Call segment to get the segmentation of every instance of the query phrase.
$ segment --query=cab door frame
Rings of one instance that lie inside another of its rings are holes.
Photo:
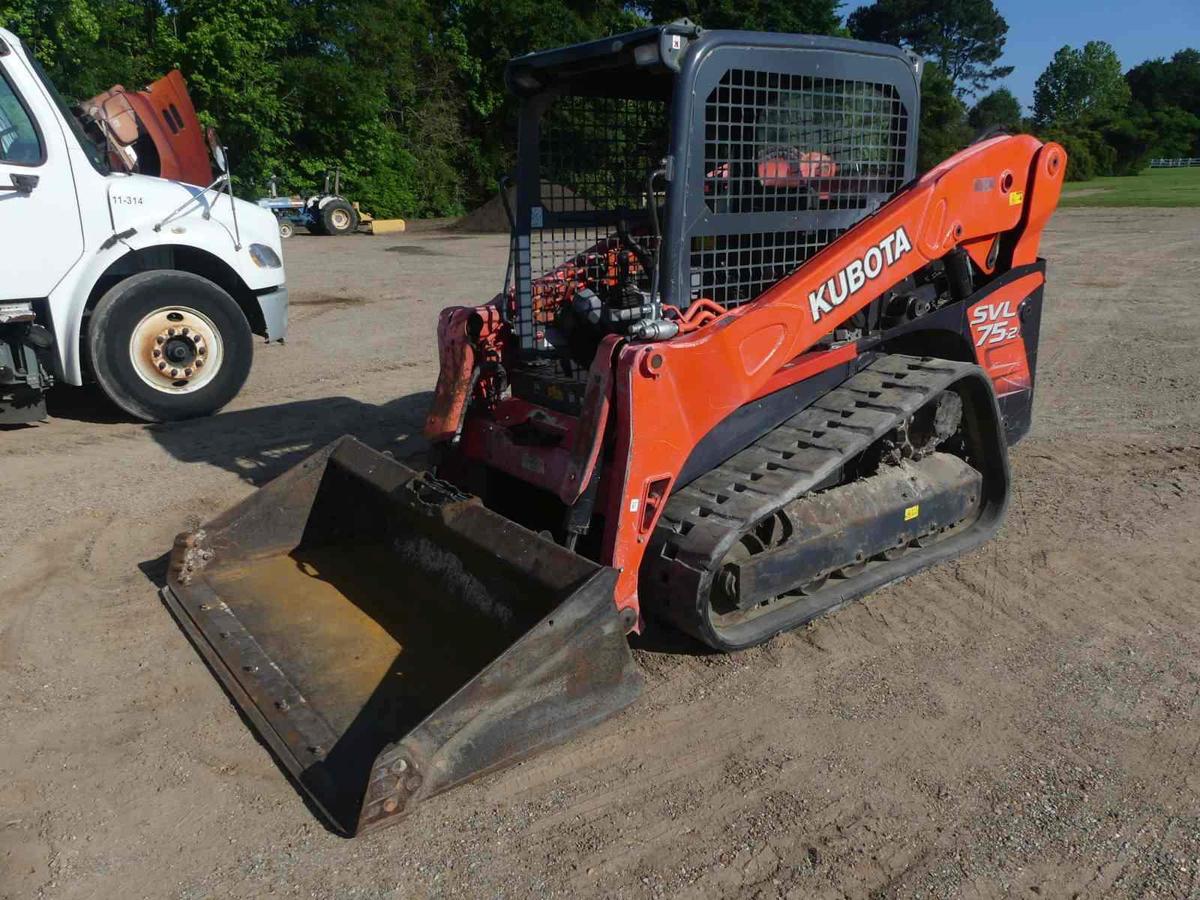
[[[0,158],[0,300],[34,300],[48,297],[84,255],[85,242],[68,136],[57,106],[48,98],[26,59],[0,39],[0,91],[10,92],[30,123],[41,150],[37,161],[11,161]]]

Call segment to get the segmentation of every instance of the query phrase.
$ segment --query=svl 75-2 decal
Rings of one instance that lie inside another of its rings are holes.
[[[1029,276],[1001,288],[968,308],[968,323],[975,348],[976,360],[992,379],[997,396],[1030,389],[1032,380],[1021,329],[1020,302],[1040,284],[1040,277]]]
[[[1001,343],[1019,337],[1020,329],[1018,318],[1010,300],[992,303],[982,302],[971,308],[970,323],[976,346]]]

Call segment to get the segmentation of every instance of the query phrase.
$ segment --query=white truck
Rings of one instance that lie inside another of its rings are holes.
[[[0,28],[0,425],[37,421],[45,417],[44,391],[56,381],[78,386],[92,378],[123,411],[146,421],[168,421],[213,413],[235,397],[249,374],[254,333],[272,342],[286,337],[288,303],[277,222],[270,212],[231,196],[221,147],[212,145],[220,176],[209,187],[110,170],[108,148],[87,131],[20,39]],[[168,124],[183,126],[171,109],[162,110]]]

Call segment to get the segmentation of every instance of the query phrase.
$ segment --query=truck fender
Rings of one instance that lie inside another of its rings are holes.
[[[287,327],[287,289],[283,286],[255,291],[240,274],[220,257],[198,243],[177,241],[171,244],[155,244],[149,241],[139,248],[130,241],[121,243],[92,257],[88,264],[75,272],[70,284],[62,283],[51,300],[51,316],[56,324],[57,342],[57,360],[61,369],[56,375],[69,384],[83,384],[83,355],[84,323],[88,313],[108,290],[124,278],[148,269],[178,269],[206,277],[218,284],[233,296],[245,314],[253,332],[273,340],[283,340]]]

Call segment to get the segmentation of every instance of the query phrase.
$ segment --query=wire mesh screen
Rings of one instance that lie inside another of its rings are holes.
[[[898,189],[904,181],[907,147],[908,114],[893,85],[887,84],[732,68],[708,96],[705,111],[705,195],[711,211],[732,213],[867,209]]]
[[[713,300],[728,308],[737,306],[754,299],[766,289],[792,272],[811,256],[843,233],[843,229],[819,229],[808,231],[753,232],[741,234],[693,237],[691,242],[692,276],[691,294],[693,298],[702,297]]]
[[[909,113],[893,84],[744,69],[729,69],[707,97],[704,112],[704,198],[710,214],[747,216],[746,222],[726,232],[691,238],[691,298],[706,297],[729,307],[748,302],[842,234],[850,224],[876,208],[904,184],[909,161]],[[801,231],[787,214],[805,213],[814,226]],[[788,230],[768,231],[773,218]]]
[[[568,95],[557,99],[542,117],[539,149],[542,205],[547,211],[567,212],[642,210],[646,178],[667,153],[668,125],[665,103],[658,100]]]
[[[660,100],[568,95],[558,98],[542,116],[538,149],[538,198],[532,205],[528,246],[524,250],[518,245],[518,303],[517,332],[525,349],[548,349],[545,333],[561,305],[575,289],[605,272],[618,245],[617,222],[624,221],[635,238],[649,250],[657,250],[647,228],[646,204],[647,178],[667,153],[669,126],[666,102]],[[649,273],[642,273],[645,287],[649,287]]]

